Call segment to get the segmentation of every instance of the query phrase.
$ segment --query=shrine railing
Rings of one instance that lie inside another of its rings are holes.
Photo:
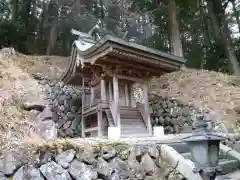
[[[104,107],[109,107],[109,103],[110,104],[108,101],[104,100],[98,100],[100,99],[93,101],[94,102],[88,105],[84,106],[84,111],[94,108],[101,104],[103,108]]]
[[[150,114],[146,114],[145,111],[145,105],[144,104],[140,104],[137,106],[143,118],[143,120],[148,130],[148,132],[152,133],[150,132],[152,132],[152,128],[151,123]]]
[[[113,120],[115,125],[117,125],[116,115],[117,111],[116,113],[115,103],[116,102],[113,101],[109,102],[109,107],[112,114]]]
[[[92,108],[96,107],[101,101],[102,100],[94,100],[96,101],[92,101],[94,102],[89,105],[85,106],[84,107],[84,111],[85,111]]]

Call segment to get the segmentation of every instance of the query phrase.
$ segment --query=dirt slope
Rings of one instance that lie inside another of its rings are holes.
[[[160,96],[165,96],[178,99],[185,103],[189,102],[193,103],[195,107],[208,108],[212,109],[217,112],[221,120],[225,125],[229,131],[233,132],[238,130],[240,119],[238,112],[238,110],[240,114],[240,80],[238,80],[233,76],[211,71],[203,71],[191,69],[185,70],[167,74],[157,79],[153,79],[150,85],[150,93],[156,94]],[[13,57],[14,62],[16,62],[20,68],[29,74],[34,73],[40,72],[49,77],[54,78],[59,78],[66,68],[69,60],[69,57],[48,56],[28,56],[18,53],[16,57]]]
[[[31,75],[33,73],[41,73],[49,78],[59,79],[61,75],[67,67],[68,65],[69,59],[68,57],[52,56],[29,56],[19,53],[17,53],[16,56],[13,56],[12,59],[16,65],[24,71]]]
[[[36,114],[28,112],[22,110],[21,105],[26,102],[32,102],[40,104],[46,104],[46,101],[44,99],[44,95],[41,91],[41,86],[32,77],[32,73],[41,73],[51,78],[59,77],[63,70],[66,66],[65,63],[67,58],[58,57],[34,56],[27,56],[16,52],[16,56],[4,55],[0,50],[0,148],[11,147],[17,145],[31,134],[34,126],[34,119],[36,116]],[[52,62],[56,63],[53,66]],[[53,68],[55,71],[54,73]]]
[[[29,135],[34,124],[34,120],[33,115],[21,109],[21,104],[24,102],[34,102],[45,103],[44,96],[40,91],[42,87],[31,77],[32,73],[40,73],[51,78],[59,78],[62,73],[67,67],[69,58],[65,57],[51,56],[28,56],[18,53],[14,56],[7,57],[0,54],[0,147],[8,146],[18,143]],[[235,108],[240,105],[240,81],[236,80],[234,77],[215,72],[205,71],[200,71],[189,69],[188,70],[171,73],[154,80],[150,83],[150,93],[158,94],[160,96],[173,97],[180,100],[184,103],[192,102],[197,107],[207,107],[212,109],[222,117],[222,120],[228,128],[229,131],[237,131],[240,120],[239,115],[237,112],[239,108]]]
[[[159,96],[176,98],[184,103],[190,102],[196,107],[213,109],[221,118],[221,120],[229,131],[239,131],[240,116],[238,113],[240,105],[240,80],[238,80],[233,76],[231,76],[224,74],[211,71],[203,71],[191,69],[185,70],[167,74],[159,78],[155,79],[151,82],[150,93],[158,94]]]

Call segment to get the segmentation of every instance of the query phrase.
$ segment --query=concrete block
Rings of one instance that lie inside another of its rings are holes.
[[[154,137],[163,137],[164,135],[164,127],[162,126],[155,126],[154,128],[153,126],[153,131]]]
[[[120,127],[108,127],[108,139],[116,140],[120,139],[121,134],[121,130]]]

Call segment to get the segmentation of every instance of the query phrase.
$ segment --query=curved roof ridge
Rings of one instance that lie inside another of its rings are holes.
[[[88,49],[84,50],[86,51],[81,51],[81,53],[83,56],[89,54],[94,51],[98,49],[99,47],[108,42],[118,44],[116,45],[125,46],[133,49],[142,51],[146,53],[151,54],[158,56],[164,57],[170,59],[183,63],[187,62],[186,61],[184,58],[180,57],[167,53],[163,52],[159,50],[154,50],[156,49],[151,48],[135,43],[126,41],[120,38],[112,36],[113,35],[106,35],[98,41],[93,46]]]

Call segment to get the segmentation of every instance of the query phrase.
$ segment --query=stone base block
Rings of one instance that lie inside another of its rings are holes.
[[[121,131],[120,127],[108,127],[108,139],[116,140],[120,139]]]
[[[157,126],[153,127],[153,136],[156,137],[163,137],[164,135],[164,127],[162,126]]]

